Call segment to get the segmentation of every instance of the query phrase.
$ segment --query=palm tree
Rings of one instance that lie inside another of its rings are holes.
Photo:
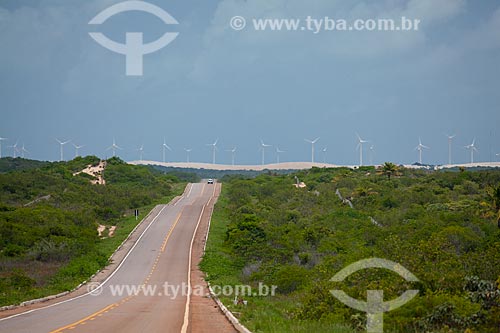
[[[392,175],[397,175],[399,170],[399,168],[396,164],[389,162],[385,162],[381,169],[381,173],[387,176],[390,181]]]
[[[374,192],[372,188],[361,186],[360,186],[356,188],[353,193],[353,196],[358,197],[365,197],[377,193],[375,192]]]

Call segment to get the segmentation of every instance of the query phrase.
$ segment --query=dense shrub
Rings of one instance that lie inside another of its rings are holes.
[[[404,307],[385,315],[384,323],[388,331],[411,332],[497,332],[500,312],[500,231],[497,226],[500,204],[500,171],[435,172],[404,169],[392,170],[389,178],[386,173],[367,168],[358,170],[313,168],[288,175],[263,175],[250,180],[231,176],[224,185],[223,198],[218,206],[227,222],[224,256],[235,262],[245,262],[239,276],[252,283],[264,282],[269,285],[275,285],[285,304],[296,299],[296,307],[292,310],[283,304],[281,316],[287,320],[306,321],[341,322],[363,329],[365,316],[336,300],[328,291],[335,287],[329,280],[337,272],[349,264],[368,257],[380,257],[400,263],[417,276],[420,282],[410,284],[394,273],[371,269],[356,273],[336,287],[341,288],[357,299],[366,299],[366,289],[383,289],[385,300],[393,299],[411,287],[420,290],[419,295]],[[293,186],[297,178],[306,183],[306,189]],[[275,307],[279,300],[268,301]]]

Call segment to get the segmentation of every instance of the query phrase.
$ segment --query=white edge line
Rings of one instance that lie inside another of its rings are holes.
[[[119,270],[125,262],[128,257],[139,243],[139,242],[152,225],[167,206],[168,205],[164,205],[164,207],[160,211],[153,219],[146,228],[141,234],[127,254],[122,260],[118,267],[110,274],[110,276],[101,283],[98,288],[97,288],[92,291],[76,297],[49,305],[43,307],[30,310],[6,317],[0,319],[0,322],[3,321],[31,313],[49,308],[79,299],[87,296],[94,292],[98,289],[103,287]]]
[[[189,189],[188,194],[185,198],[184,194],[186,193],[187,189],[187,187],[185,190],[183,194],[180,199],[176,201],[173,205],[174,206],[175,206],[183,199],[188,197],[191,192],[191,190],[193,186],[193,184],[191,183],[188,184]]]
[[[207,231],[203,248],[203,254],[205,254],[207,244],[210,230],[211,225],[211,221],[214,209],[213,208],[210,212],[210,214],[208,224]],[[216,191],[216,189],[215,187],[212,196],[212,200],[215,195]]]
[[[187,277],[188,287],[188,291],[185,308],[183,324],[181,329],[181,333],[187,333],[189,322],[189,314],[191,290],[191,281],[190,277],[191,273],[192,253],[192,249],[195,237],[205,209],[212,199],[215,192],[215,188],[211,197],[205,205],[203,205],[201,212],[199,216],[195,230],[194,230],[190,245],[189,255],[188,262],[188,273]]]

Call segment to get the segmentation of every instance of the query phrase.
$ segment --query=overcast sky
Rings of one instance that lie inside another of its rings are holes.
[[[99,26],[91,26],[87,23],[103,10],[121,0],[0,0],[0,136],[10,138],[3,142],[3,155],[12,155],[11,145],[24,143],[31,159],[54,160],[59,159],[59,147],[54,138],[69,139],[83,147],[81,153],[105,157],[114,137],[123,150],[118,153],[125,160],[138,159],[137,148],[144,144],[144,159],[161,160],[161,146],[165,136],[173,151],[167,155],[167,160],[186,161],[185,148],[192,148],[191,161],[211,162],[210,143],[219,138],[217,163],[230,163],[230,154],[224,150],[237,146],[236,163],[259,164],[261,157],[259,150],[260,139],[274,146],[267,154],[267,162],[275,161],[274,147],[287,151],[280,156],[282,161],[310,161],[310,145],[303,140],[318,138],[316,160],[323,161],[321,149],[328,147],[327,163],[358,164],[356,131],[369,142],[365,147],[365,161],[369,160],[368,147],[375,146],[374,162],[413,163],[418,160],[417,146],[419,137],[431,149],[424,151],[423,162],[440,164],[447,162],[448,150],[446,134],[458,134],[453,143],[453,162],[466,162],[470,158],[464,146],[476,138],[477,160],[490,161],[500,151],[500,3],[496,0],[383,0],[379,1],[291,0],[222,0],[202,1],[180,0],[149,1],[171,14],[180,24],[166,25],[154,15],[137,11],[118,14]],[[412,32],[322,31],[316,34],[309,31],[255,31],[251,25],[251,18],[305,18],[309,15],[314,18],[355,19],[399,18],[403,16],[421,20],[420,29]],[[97,31],[123,44],[126,32],[143,32],[145,42],[155,41],[167,31],[180,33],[171,44],[157,52],[144,56],[144,76],[125,76],[125,56],[109,51],[95,42],[87,33]],[[232,30],[228,22],[237,15],[247,18],[247,27],[240,31]],[[74,147],[66,145],[65,158],[74,156]]]

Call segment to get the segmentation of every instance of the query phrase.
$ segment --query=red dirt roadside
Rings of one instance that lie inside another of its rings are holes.
[[[190,323],[187,331],[193,333],[234,333],[238,332],[221,311],[215,302],[212,298],[193,294],[191,297],[190,308]],[[216,188],[216,194],[209,204],[208,204],[200,222],[194,241],[192,250],[191,283],[192,286],[203,286],[203,295],[209,295],[208,285],[204,278],[205,274],[199,269],[199,264],[203,255],[203,252],[210,219],[216,199],[220,193],[221,188],[221,184],[215,184]]]

